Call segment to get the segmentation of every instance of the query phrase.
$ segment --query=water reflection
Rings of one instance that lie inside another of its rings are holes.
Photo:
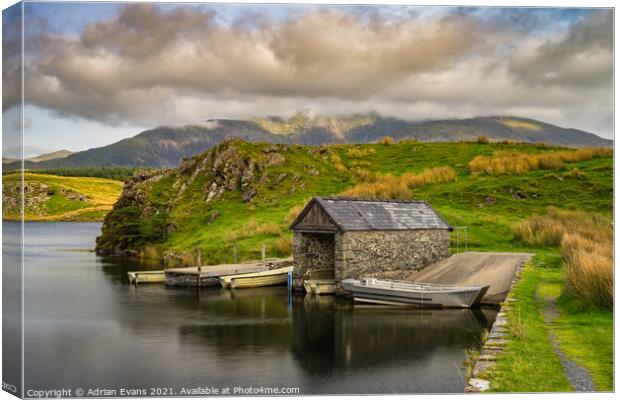
[[[160,284],[129,285],[126,275],[128,270],[155,269],[160,267],[116,258],[101,258],[89,251],[99,230],[99,224],[26,224],[26,278],[25,325],[27,386],[39,389],[64,387],[185,387],[210,385],[221,386],[298,386],[302,393],[386,393],[459,392],[463,389],[462,366],[465,349],[476,346],[481,332],[495,318],[492,310],[421,310],[375,307],[358,307],[333,297],[291,296],[285,286],[231,291],[219,289],[167,289]]]

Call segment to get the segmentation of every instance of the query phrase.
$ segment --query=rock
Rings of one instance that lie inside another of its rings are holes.
[[[253,187],[249,187],[246,191],[243,192],[242,199],[244,202],[248,202],[252,200],[257,194],[257,190]]]
[[[269,153],[268,157],[267,158],[267,164],[270,166],[280,166],[284,164],[285,160],[284,156],[278,153]]]
[[[469,380],[468,385],[465,389],[466,392],[484,392],[489,390],[490,388],[490,382],[486,380],[475,378],[473,378]]]
[[[280,173],[276,179],[275,184],[277,185],[279,184],[286,178],[287,174],[288,173]]]

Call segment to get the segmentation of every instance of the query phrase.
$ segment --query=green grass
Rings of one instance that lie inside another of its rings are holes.
[[[123,183],[116,180],[88,177],[68,177],[26,172],[23,180],[27,184],[40,184],[48,186],[46,200],[29,206],[27,200],[24,215],[26,221],[101,221],[121,194]],[[19,201],[11,206],[5,201],[3,205],[3,219],[20,219]],[[18,188],[21,181],[21,176],[19,172],[2,175],[4,188],[10,187]],[[86,197],[86,201],[80,201],[68,198],[63,192],[63,190],[81,194]],[[10,193],[3,190],[6,196],[15,196],[15,192]],[[26,198],[32,194],[25,193]]]
[[[542,281],[539,287],[539,294],[541,298],[552,299],[555,303],[556,310],[559,314],[549,328],[556,335],[561,349],[570,359],[587,368],[598,390],[603,391],[613,391],[613,311],[595,307],[584,302],[564,291],[564,276],[560,267],[556,267],[545,271],[542,275]]]
[[[526,337],[511,336],[511,340],[495,366],[486,376],[492,380],[492,390],[496,392],[553,392],[573,390],[564,376],[558,357],[552,351],[551,343],[547,336],[549,331],[556,335],[561,351],[573,361],[589,370],[598,391],[609,391],[613,389],[613,311],[595,308],[566,293],[564,289],[564,277],[559,254],[555,251],[541,251],[524,272],[512,295],[519,301],[510,304],[508,318],[513,321],[519,318],[525,329]],[[557,316],[550,325],[546,323],[544,317],[547,299],[554,299]]]
[[[547,271],[539,265],[531,264],[524,269],[520,280],[513,291],[513,297],[519,300],[509,305],[507,316],[512,321],[519,319],[525,334],[518,337],[511,333],[511,339],[492,370],[487,373],[485,377],[491,379],[492,385],[491,390],[497,392],[543,392],[572,391],[571,387],[563,373],[562,365],[553,350],[548,337],[547,328],[542,310],[545,308],[536,300],[536,293],[543,277]]]

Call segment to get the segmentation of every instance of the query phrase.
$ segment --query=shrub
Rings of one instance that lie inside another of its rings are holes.
[[[480,144],[488,144],[489,142],[489,140],[487,136],[481,135],[482,136],[478,136],[477,141]]]

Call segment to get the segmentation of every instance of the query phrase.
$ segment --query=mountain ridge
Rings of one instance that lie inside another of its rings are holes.
[[[265,142],[277,144],[290,144],[313,145],[377,142],[387,135],[396,140],[408,139],[426,142],[438,142],[473,141],[482,135],[492,142],[509,141],[536,143],[542,142],[552,145],[566,147],[605,147],[613,145],[613,141],[602,138],[592,133],[572,128],[566,128],[527,118],[508,116],[479,117],[459,119],[409,121],[392,117],[384,117],[374,113],[335,117],[313,116],[308,113],[298,113],[288,119],[279,117],[253,118],[246,120],[222,119],[209,119],[203,125],[161,126],[141,132],[135,136],[101,147],[74,153],[63,158],[34,162],[25,160],[25,169],[42,169],[88,167],[143,167],[166,168],[177,166],[184,158],[199,154],[228,139],[241,139],[252,142]],[[6,171],[20,168],[19,162],[3,164]]]

